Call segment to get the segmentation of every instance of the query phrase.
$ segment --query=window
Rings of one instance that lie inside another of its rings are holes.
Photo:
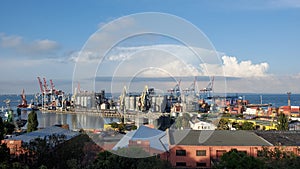
[[[186,166],[186,162],[176,162],[176,166]]]
[[[206,163],[204,162],[197,162],[196,165],[198,167],[206,167]]]
[[[186,151],[184,150],[176,150],[176,156],[186,156]]]
[[[206,156],[206,150],[196,150],[196,156]]]

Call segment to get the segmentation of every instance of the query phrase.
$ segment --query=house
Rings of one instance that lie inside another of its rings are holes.
[[[66,141],[71,139],[79,135],[79,132],[70,131],[70,130],[61,127],[55,126],[51,126],[46,128],[35,131],[28,133],[23,134],[18,136],[7,138],[9,139],[2,140],[2,143],[5,143],[10,150],[10,154],[13,155],[18,156],[24,153],[25,153],[25,151],[22,147],[23,144],[26,143],[30,143],[30,141],[32,141],[38,138],[45,139],[43,138],[49,139],[50,136],[55,135],[59,136],[63,136],[63,141]]]
[[[191,129],[196,130],[215,130],[217,128],[214,124],[202,121],[193,122],[189,121]]]
[[[300,121],[296,120],[295,121],[291,121],[289,124],[289,130],[300,130]]]

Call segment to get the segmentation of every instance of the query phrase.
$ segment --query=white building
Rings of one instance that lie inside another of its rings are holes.
[[[190,126],[193,130],[215,130],[217,128],[214,124],[202,121],[196,122],[194,123],[190,121],[189,120]]]

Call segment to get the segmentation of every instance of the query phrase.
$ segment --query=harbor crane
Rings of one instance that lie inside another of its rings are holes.
[[[44,91],[42,82],[40,78],[41,77],[37,77],[38,80],[41,93],[44,94],[45,91]]]
[[[213,92],[214,78],[214,76],[213,76],[210,81],[206,88],[200,89],[200,92],[202,92],[209,97],[211,92]]]
[[[21,96],[22,102],[20,105],[17,106],[20,108],[26,108],[28,106],[27,103],[25,92],[25,91],[23,88]]]
[[[181,78],[178,83],[175,85],[173,89],[168,90],[168,93],[169,91],[171,95],[175,94],[176,97],[180,97],[181,93],[180,82],[181,84]]]
[[[43,78],[44,84],[44,90],[46,95],[50,90],[48,88],[47,81],[46,83],[46,78]]]
[[[193,82],[189,87],[189,88],[183,90],[186,94],[187,95],[191,95],[189,94],[196,96],[197,95],[196,90],[197,92],[196,88],[196,84],[197,78],[196,76]]]

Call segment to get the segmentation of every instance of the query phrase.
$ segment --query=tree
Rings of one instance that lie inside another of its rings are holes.
[[[171,164],[166,161],[159,159],[155,157],[139,158],[140,159],[134,158],[130,158],[116,155],[107,151],[103,151],[98,154],[98,156],[92,165],[89,166],[89,168],[94,169],[116,169],[114,168],[123,169],[171,169]],[[124,149],[120,149],[116,151],[124,151]],[[136,151],[136,150],[137,149],[133,150]]]
[[[244,152],[236,151],[238,150],[235,149],[223,154],[218,165],[214,166],[215,169],[222,169],[227,168],[234,169],[232,168],[239,169],[254,169],[252,168],[260,169],[265,168],[264,165],[263,161],[260,160],[248,155]]]
[[[252,122],[244,122],[241,126],[241,128],[239,129],[244,130],[254,130],[254,126]]]
[[[175,121],[175,128],[178,129],[183,129],[190,128],[190,124],[189,122],[191,118],[192,117],[188,114],[190,113],[183,113],[182,116],[178,117],[177,118]]]
[[[9,168],[10,154],[10,149],[5,145],[7,144],[0,144],[0,168]]]
[[[229,130],[229,120],[224,118],[221,118],[218,125],[217,129],[220,130]]]
[[[0,119],[0,143],[2,139],[3,141],[5,132],[3,120],[1,116]]]
[[[288,117],[284,114],[281,112],[278,118],[277,123],[277,130],[284,130],[284,131],[289,129],[288,124],[289,124],[288,119]]]
[[[33,110],[28,114],[27,128],[27,132],[31,132],[37,130],[38,124],[39,124],[38,121],[36,112]]]
[[[258,158],[262,159],[265,163],[267,167],[267,168],[274,169],[279,169],[283,168],[288,169],[296,169],[300,168],[300,157],[293,153],[294,152],[284,151],[284,147],[280,148],[277,147],[273,149],[269,149],[268,147],[263,147],[261,151],[260,149],[258,152]]]

